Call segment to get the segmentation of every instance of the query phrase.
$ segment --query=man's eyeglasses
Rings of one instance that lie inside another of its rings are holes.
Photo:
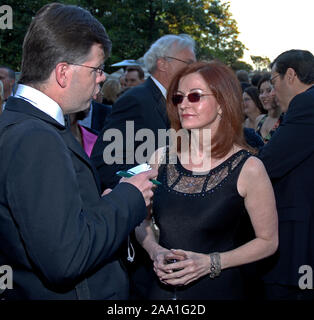
[[[181,94],[174,94],[172,97],[172,102],[174,106],[178,106],[177,105],[182,103],[185,97],[186,98],[187,98],[189,102],[194,103],[199,102],[201,98],[201,97],[205,96],[209,96],[214,94],[202,94],[198,92],[192,92],[185,96]]]
[[[187,61],[183,60],[173,57],[169,56],[165,56],[165,58],[172,59],[182,62],[188,65],[192,63],[194,62],[192,61]]]
[[[68,63],[69,65],[73,65],[85,67],[93,69],[97,74],[102,75],[104,72],[104,65],[102,65],[99,67],[95,67],[84,65],[73,63]]]
[[[269,80],[271,85],[274,86],[274,80],[281,75],[279,74],[278,74],[273,77],[269,79],[271,80]]]

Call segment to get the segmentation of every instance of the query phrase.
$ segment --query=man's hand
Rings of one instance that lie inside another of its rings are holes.
[[[149,180],[157,178],[158,172],[158,171],[154,169],[147,171],[135,175],[129,178],[122,178],[119,183],[123,182],[130,183],[139,189],[143,196],[146,204],[146,206],[148,206],[153,195],[153,191],[152,190],[154,186],[154,184]]]
[[[113,190],[109,188],[108,188],[105,190],[104,191],[102,194],[102,196],[104,196],[108,194]]]

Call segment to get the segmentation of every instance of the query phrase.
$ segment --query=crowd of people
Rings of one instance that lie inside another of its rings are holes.
[[[110,54],[112,45],[104,26],[86,10],[76,6],[53,3],[41,8],[32,21],[24,38],[20,78],[16,85],[14,70],[0,65],[0,265],[11,266],[14,276],[13,288],[0,287],[0,298],[6,300],[60,300],[147,300],[314,300],[313,279],[302,280],[300,270],[304,265],[314,269],[314,201],[312,195],[314,183],[314,55],[308,51],[294,49],[282,53],[270,64],[270,71],[250,77],[244,70],[236,72],[218,60],[197,61],[194,40],[187,34],[165,35],[153,42],[143,57],[149,75],[146,79],[140,66],[129,66],[119,79],[105,79],[104,63]],[[145,171],[136,173],[134,167],[148,162]]]

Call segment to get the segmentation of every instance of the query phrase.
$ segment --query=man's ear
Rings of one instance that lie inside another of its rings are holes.
[[[63,88],[65,88],[68,84],[69,82],[70,70],[71,72],[70,67],[67,63],[63,62],[59,63],[58,63],[55,68],[55,75],[57,83]]]
[[[158,58],[157,61],[157,69],[164,72],[167,70],[168,66],[167,60],[163,58]]]
[[[293,83],[296,77],[297,78],[298,78],[296,73],[294,69],[292,68],[288,68],[286,72],[286,75],[289,83]]]

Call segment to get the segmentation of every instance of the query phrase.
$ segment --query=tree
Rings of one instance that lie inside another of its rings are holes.
[[[13,8],[13,30],[6,29],[4,30],[0,30],[0,63],[8,66],[17,71],[21,70],[20,69],[21,59],[21,50],[24,38],[27,28],[36,12],[46,1],[32,1],[26,2],[22,0],[6,0],[5,3]]]
[[[32,0],[28,1],[22,0],[5,0],[5,4],[11,6],[13,10],[13,30],[6,29],[4,30],[0,30],[0,65],[6,65],[10,67],[16,71],[20,71],[23,41],[28,27],[36,13],[42,6],[48,3],[53,2],[48,0]],[[66,1],[63,1],[64,3],[81,5],[82,7],[86,6],[86,1],[76,0],[70,0]]]
[[[63,3],[76,4],[89,10],[105,27],[113,44],[112,55],[106,64],[106,72],[117,70],[109,67],[113,63],[125,59],[137,59],[143,56],[153,42],[163,35],[171,33],[175,34],[186,33],[190,35],[196,40],[198,58],[207,60],[217,58],[231,66],[235,64],[243,55],[245,47],[237,38],[239,34],[236,23],[229,11],[229,3],[223,3],[219,0],[96,0],[68,0]],[[50,2],[49,0],[31,0],[27,2],[23,0],[6,0],[6,4],[10,5],[13,9],[13,30],[0,30],[0,63],[8,65],[19,72],[23,39],[33,16],[43,5]]]
[[[253,67],[249,64],[243,61],[239,61],[240,60],[236,61],[236,62],[231,65],[233,66],[231,66],[234,71],[241,70],[245,70],[249,72],[253,70]]]
[[[113,43],[113,48],[111,60],[107,63],[113,63],[123,59],[138,59],[147,51],[152,42],[153,42],[163,35],[170,33],[176,34],[185,33],[189,34],[196,40],[198,56],[201,59],[210,59],[217,58],[231,66],[235,62],[242,57],[245,47],[237,38],[239,33],[236,25],[236,21],[232,19],[229,10],[229,3],[222,3],[218,0],[128,0],[109,1],[96,0],[89,1],[90,5],[88,9],[101,21],[106,28]]]
[[[250,57],[254,64],[255,64],[256,70],[263,71],[263,70],[267,70],[270,63],[271,62],[269,58],[267,57],[257,56],[251,55]]]

